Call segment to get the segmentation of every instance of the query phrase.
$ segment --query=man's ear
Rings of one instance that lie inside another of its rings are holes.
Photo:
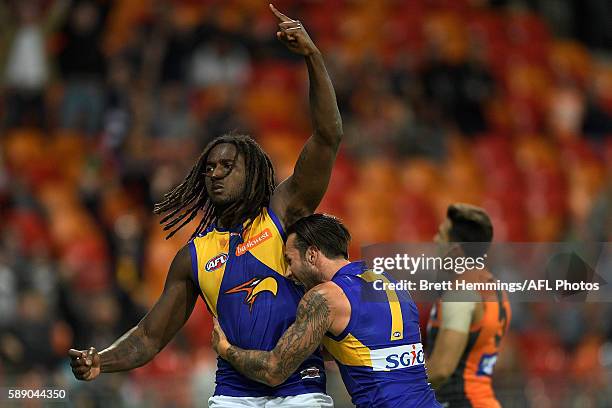
[[[316,262],[319,254],[319,249],[314,246],[310,246],[307,250],[305,256],[305,260],[310,264],[314,266]]]

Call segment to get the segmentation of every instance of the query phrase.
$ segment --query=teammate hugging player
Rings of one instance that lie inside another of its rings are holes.
[[[101,373],[129,370],[146,364],[169,342],[190,316],[198,295],[202,295],[210,311],[218,320],[231,342],[243,348],[271,349],[295,319],[297,306],[304,292],[287,275],[287,265],[284,258],[284,227],[315,210],[325,193],[342,134],[342,125],[333,88],[320,53],[299,21],[290,19],[271,6],[272,11],[280,21],[277,38],[293,52],[304,56],[310,80],[310,105],[314,132],[302,150],[292,176],[275,188],[273,167],[266,153],[248,136],[227,135],[214,140],[206,148],[184,182],[171,191],[155,209],[156,213],[168,214],[162,221],[172,234],[203,212],[203,217],[190,242],[178,252],[171,265],[161,297],[141,322],[109,347],[98,354],[93,347],[86,351],[70,350],[71,364],[74,375],[80,380],[92,380]],[[313,349],[274,388],[246,378],[223,359],[218,359],[215,394],[209,401],[209,407],[265,406],[318,407],[332,407],[331,398],[325,394],[325,379],[322,357]]]
[[[428,376],[436,391],[436,396],[444,407],[453,408],[473,407],[478,408],[496,408],[500,406],[493,392],[491,377],[498,353],[500,342],[509,325],[511,314],[510,306],[505,292],[494,291],[466,292],[458,293],[445,293],[432,310],[428,330],[428,345],[433,345],[433,352],[429,346],[430,354],[428,360]],[[493,229],[488,215],[483,209],[465,204],[453,204],[448,207],[446,220],[441,224],[435,240],[444,245],[450,244],[450,251],[457,256],[469,256],[475,258],[484,255],[487,251],[493,236]],[[467,271],[461,275],[461,279],[477,282],[493,282],[492,274],[486,268]],[[453,295],[462,297],[453,299]]]
[[[342,223],[332,216],[314,214],[299,220],[288,229],[285,252],[291,275],[309,289],[298,306],[296,319],[269,352],[264,347],[245,349],[227,337],[216,321],[213,336],[213,346],[222,359],[228,361],[242,374],[269,386],[282,384],[322,343],[339,365],[342,377],[354,404],[359,408],[421,408],[440,407],[427,381],[424,352],[420,337],[418,311],[407,291],[376,291],[372,283],[376,280],[390,281],[386,274],[376,274],[361,262],[349,262],[347,250],[351,236]]]

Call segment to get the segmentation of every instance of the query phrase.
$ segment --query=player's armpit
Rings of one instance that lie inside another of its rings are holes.
[[[324,145],[312,136],[304,146],[295,166],[294,173],[277,187],[271,200],[272,208],[281,219],[286,228],[302,217],[312,214],[322,199],[328,186],[338,147]]]
[[[429,381],[434,389],[438,388],[448,380],[456,368],[465,348],[467,344],[469,333],[451,329],[441,328],[438,333],[432,353],[429,357],[427,364],[427,373]]]

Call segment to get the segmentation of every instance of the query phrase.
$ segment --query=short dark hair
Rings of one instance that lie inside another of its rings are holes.
[[[466,243],[479,243],[477,244],[461,245],[465,255],[474,257],[481,256],[487,252],[493,237],[493,229],[491,221],[488,215],[484,209],[468,204],[456,203],[450,205],[447,210],[447,218],[451,221],[451,226],[449,232],[449,240],[453,242]]]
[[[295,245],[303,257],[307,249],[311,246],[318,248],[325,256],[331,259],[335,259],[342,257],[348,260],[348,248],[351,238],[349,231],[347,229],[337,217],[330,215],[317,213],[301,218],[289,227],[286,232],[288,238],[292,234],[296,234],[295,241]]]

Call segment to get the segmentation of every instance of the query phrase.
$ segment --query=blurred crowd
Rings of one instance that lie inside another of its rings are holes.
[[[271,156],[279,182],[289,175],[310,130],[307,75],[304,63],[275,40],[276,23],[265,2],[250,0],[16,0],[0,2],[0,297],[0,384],[27,388],[66,388],[76,405],[181,406],[203,405],[214,387],[214,356],[209,348],[211,320],[201,301],[182,333],[149,365],[130,373],[102,377],[91,384],[73,381],[66,357],[67,348],[105,347],[138,321],[159,295],[172,257],[191,235],[192,225],[167,241],[151,206],[184,177],[202,149],[214,137],[235,129],[252,135]],[[492,215],[496,241],[612,241],[612,38],[605,1],[593,2],[576,17],[573,1],[558,1],[555,10],[541,1],[436,0],[310,0],[280,1],[275,5],[287,15],[301,20],[323,53],[337,93],[344,124],[345,139],[321,210],[341,216],[353,234],[352,257],[358,258],[360,245],[377,242],[429,242],[450,203],[460,201],[482,205]],[[612,309],[610,304],[556,305],[517,304],[513,325],[499,360],[495,382],[504,406],[571,407],[610,407],[612,372]],[[332,388],[340,407],[347,403],[335,373]]]

